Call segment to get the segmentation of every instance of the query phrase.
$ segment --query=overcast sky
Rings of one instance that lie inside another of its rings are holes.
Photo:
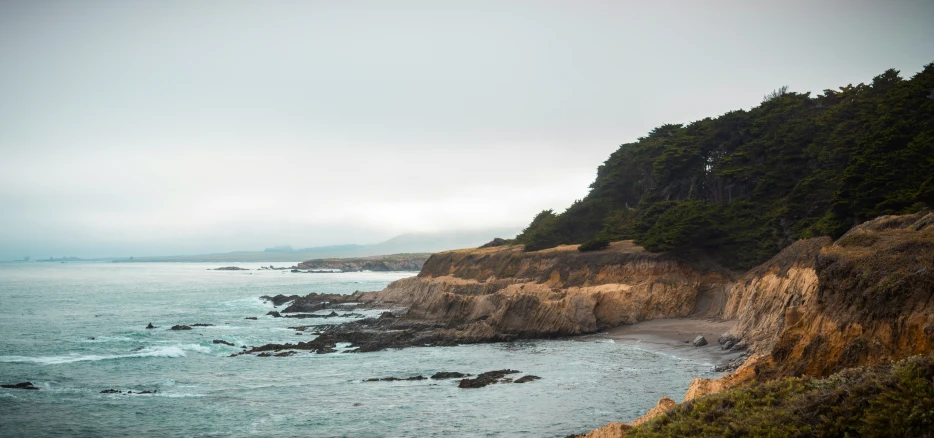
[[[934,60],[934,1],[475,1],[294,1],[223,2],[219,1],[4,1],[0,2],[0,260],[57,256],[159,255],[257,249],[286,243],[297,247],[379,241],[400,233],[525,225],[543,208],[562,210],[585,195],[598,167],[620,144],[633,141],[662,123],[683,123],[757,105],[765,94],[784,84],[801,93],[867,81],[890,67],[909,77]]]

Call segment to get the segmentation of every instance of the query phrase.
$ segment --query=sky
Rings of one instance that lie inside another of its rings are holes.
[[[377,242],[401,233],[525,226],[539,210],[561,211],[586,194],[598,167],[613,151],[664,123],[684,123],[759,104],[765,94],[783,85],[799,93],[864,82],[892,67],[908,78],[934,59],[934,1],[391,1],[20,1],[0,0],[0,260],[70,256],[87,257],[188,254],[265,248],[276,245],[308,246]]]

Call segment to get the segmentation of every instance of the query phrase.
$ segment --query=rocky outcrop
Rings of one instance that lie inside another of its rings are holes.
[[[22,383],[10,384],[4,384],[0,385],[0,388],[12,389],[33,390],[39,390],[39,388],[34,386],[31,382],[20,382]]]
[[[883,216],[855,227],[835,242],[828,238],[816,238],[796,242],[765,263],[750,271],[730,289],[721,317],[738,321],[733,329],[718,340],[722,348],[748,348],[749,358],[734,371],[718,379],[694,379],[685,396],[686,401],[749,383],[801,376],[823,377],[853,367],[870,367],[934,351],[934,213],[900,216]],[[593,431],[587,436],[622,437],[629,428],[643,422],[648,415],[628,425],[614,423]]]
[[[662,317],[681,317],[695,314],[698,304],[724,299],[732,278],[728,272],[666,255],[650,254],[628,241],[614,243],[609,250],[591,253],[580,253],[571,245],[535,252],[524,252],[516,246],[450,251],[433,255],[427,262],[418,276],[395,281],[380,293],[360,295],[361,302],[408,308],[405,318],[427,321],[438,321],[477,333],[482,332],[517,338],[566,336],[595,332],[602,329]]]
[[[295,270],[308,270],[312,271],[329,270],[335,270],[344,272],[355,271],[419,271],[430,255],[426,253],[418,253],[414,254],[402,254],[353,258],[334,258],[309,260],[295,265]]]

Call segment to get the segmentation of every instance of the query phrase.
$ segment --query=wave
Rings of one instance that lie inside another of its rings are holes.
[[[132,358],[154,357],[171,358],[186,357],[186,351],[193,351],[201,353],[209,353],[212,349],[195,344],[183,344],[163,347],[146,347],[134,353],[121,355],[82,355],[74,354],[63,356],[29,357],[27,356],[0,356],[0,363],[34,363],[44,365],[53,365],[87,361],[96,361]]]

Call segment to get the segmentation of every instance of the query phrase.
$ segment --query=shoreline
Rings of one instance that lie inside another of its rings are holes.
[[[735,321],[719,321],[707,319],[687,318],[661,318],[641,322],[634,324],[615,327],[605,332],[582,337],[598,337],[650,350],[659,351],[688,359],[711,363],[713,366],[726,365],[732,360],[743,355],[746,351],[736,351],[722,350],[717,341],[720,335],[728,331],[735,325]],[[695,347],[691,342],[697,335],[703,335],[708,341],[707,345],[700,347]]]

